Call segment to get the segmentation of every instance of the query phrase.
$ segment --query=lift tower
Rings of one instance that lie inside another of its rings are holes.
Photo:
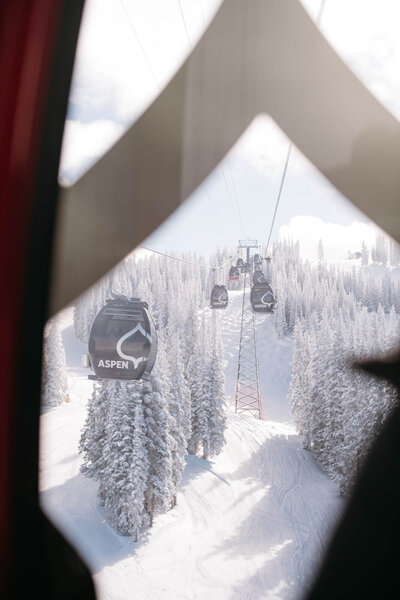
[[[254,315],[250,301],[251,277],[251,273],[245,272],[244,277],[241,328],[240,336],[238,366],[237,379],[235,393],[235,413],[248,413],[259,419],[263,418],[261,397],[259,385],[258,359]],[[246,261],[250,265],[250,249],[254,248],[258,248],[257,240],[239,240],[239,248],[246,248]]]
[[[259,248],[257,240],[239,240],[239,247],[245,249],[246,251],[246,263],[250,265],[250,250],[253,248],[257,249]]]

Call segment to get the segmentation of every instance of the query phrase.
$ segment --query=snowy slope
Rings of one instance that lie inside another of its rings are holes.
[[[291,343],[287,340],[277,340],[273,326],[273,315],[256,315],[261,389],[267,421],[262,422],[246,416],[238,416],[229,411],[225,450],[212,462],[189,456],[175,509],[158,517],[152,529],[140,535],[138,543],[116,534],[106,523],[96,498],[96,484],[79,474],[78,438],[86,416],[86,402],[92,388],[85,371],[79,367],[80,353],[85,349],[74,337],[71,325],[71,311],[66,311],[63,336],[67,349],[71,402],[41,415],[41,483],[43,508],[84,556],[94,575],[99,597],[109,600],[141,599],[236,599],[286,599],[300,597],[306,581],[321,557],[327,536],[340,510],[336,488],[301,447],[290,421],[290,413],[286,397],[290,376]],[[226,398],[232,398],[235,382],[240,321],[241,292],[231,292],[229,307],[219,314],[223,328],[226,360]]]

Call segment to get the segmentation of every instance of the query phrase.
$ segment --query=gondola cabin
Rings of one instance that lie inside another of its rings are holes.
[[[245,264],[243,259],[242,258],[238,258],[237,260],[236,267],[240,269],[241,269],[244,267],[244,263]]]
[[[265,283],[267,282],[267,278],[266,277],[260,269],[256,269],[253,274],[253,279],[252,277],[253,284],[258,283]]]
[[[106,305],[98,313],[93,323],[90,333],[88,346],[89,350],[90,365],[98,379],[109,379],[132,380],[147,379],[154,365],[157,352],[157,335],[154,323],[148,311],[148,305],[137,298],[128,298],[123,295],[106,301]]]
[[[210,303],[210,307],[214,309],[217,308],[225,308],[228,303],[228,294],[225,285],[214,285],[211,294]]]
[[[274,312],[275,300],[274,295],[271,287],[269,283],[255,283],[252,288],[250,295],[250,300],[252,305],[253,311],[258,312]]]
[[[232,266],[229,271],[229,280],[238,280],[240,275],[240,271],[238,267],[236,266]]]

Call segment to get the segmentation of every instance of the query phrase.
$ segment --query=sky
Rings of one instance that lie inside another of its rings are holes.
[[[70,186],[135,122],[168,82],[193,48],[221,4],[220,0],[87,0],[79,40],[64,138],[59,182]],[[235,247],[238,239],[251,238],[265,244],[268,238],[281,178],[290,141],[268,115],[258,115],[221,163],[181,207],[155,232],[146,240],[145,245],[160,251],[191,251],[207,255],[218,247]],[[300,240],[303,255],[311,259],[316,257],[318,240],[322,238],[327,258],[340,259],[359,249],[363,239],[370,245],[379,230],[335,189],[297,149],[293,147],[271,239],[289,236]],[[325,0],[320,29],[327,39],[363,82],[396,117],[400,118],[400,39],[397,26],[400,21],[400,3],[396,0]],[[321,0],[302,0],[304,5],[314,19],[321,5]]]

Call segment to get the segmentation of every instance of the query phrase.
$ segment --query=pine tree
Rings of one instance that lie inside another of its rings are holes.
[[[105,466],[104,457],[104,447],[106,440],[106,429],[110,405],[108,391],[108,380],[103,381],[94,383],[91,397],[88,404],[88,411],[86,420],[80,436],[79,450],[83,455],[83,461],[81,467],[81,472],[91,478],[100,480]]]
[[[161,373],[157,364],[152,373],[150,381],[143,384],[143,396],[144,414],[147,432],[146,445],[149,461],[149,473],[148,486],[146,492],[146,508],[150,525],[152,525],[154,516],[157,512],[165,512],[172,505],[175,494],[172,478],[172,452],[175,446],[175,442],[170,433],[170,418],[167,399],[165,398]]]
[[[274,247],[274,276],[281,303],[276,312],[276,328],[279,336],[289,335],[295,321],[292,377],[289,392],[293,417],[297,428],[302,437],[304,447],[310,451],[333,479],[338,483],[341,493],[347,494],[351,487],[373,440],[398,401],[391,387],[350,368],[350,362],[388,351],[390,345],[398,344],[400,302],[398,298],[400,287],[393,279],[390,269],[386,269],[382,277],[378,277],[370,270],[354,268],[345,272],[336,267],[328,267],[321,260],[316,267],[303,263],[289,242],[278,242]],[[372,249],[372,260],[384,264],[387,259],[386,240],[379,235]],[[362,263],[368,265],[368,250],[363,242]]]
[[[64,347],[57,316],[47,323],[44,334],[42,372],[42,403],[46,406],[57,406],[63,403],[66,399],[68,394],[68,390],[66,370],[66,361]]]
[[[144,417],[143,408],[140,401],[135,404],[134,415],[134,427],[132,443],[132,460],[128,474],[127,482],[124,488],[124,492],[126,511],[121,511],[118,521],[118,530],[126,531],[133,536],[135,541],[137,541],[139,532],[146,520],[145,503],[145,496],[148,484],[149,472],[149,463],[146,445],[146,429]]]
[[[169,410],[172,420],[171,434],[176,443],[172,456],[173,461],[172,466],[172,479],[176,490],[181,480],[182,473],[184,469],[188,443],[191,433],[190,392],[183,373],[179,366],[182,362],[182,357],[178,343],[172,346],[173,354],[176,358],[176,364],[170,366],[171,370],[171,392],[169,402]],[[176,501],[176,492],[174,498],[174,505]]]
[[[192,434],[189,443],[189,452],[196,455],[202,447],[203,458],[207,459],[221,452],[224,442],[224,433],[226,422],[224,392],[223,355],[222,344],[217,316],[213,311],[212,318],[212,326],[203,312],[202,323],[202,335],[201,356],[199,351],[196,367],[198,375],[195,386],[192,392]]]
[[[197,320],[193,319],[192,324],[196,326],[191,337],[191,352],[188,357],[186,372],[186,378],[188,382],[190,393],[191,412],[190,423],[190,437],[188,443],[188,453],[195,455],[199,452],[201,442],[200,419],[200,413],[204,396],[203,385],[207,393],[207,384],[204,379],[205,373],[205,334],[204,330],[205,326],[204,312],[202,318],[202,343],[200,343],[199,330]]]
[[[211,333],[211,344],[209,370],[209,394],[206,402],[203,407],[205,415],[206,425],[206,434],[203,434],[202,442],[203,450],[203,458],[207,459],[219,454],[222,450],[225,441],[224,434],[226,423],[224,389],[224,364],[222,343],[219,325],[219,321],[215,312],[212,314]]]
[[[318,260],[321,262],[325,261],[324,260],[324,249],[323,244],[321,239],[319,239],[318,246]]]
[[[367,266],[369,262],[369,253],[368,249],[364,240],[362,241],[361,254],[361,263],[363,266]]]
[[[75,333],[76,337],[81,341],[85,343],[87,342],[86,330],[85,321],[86,308],[88,293],[85,293],[78,298],[75,303],[73,310],[73,318]]]
[[[305,395],[307,395],[309,390],[305,379],[309,358],[308,354],[309,350],[303,331],[303,327],[301,323],[297,322],[294,329],[294,345],[292,359],[291,363],[292,373],[289,389],[289,399],[291,407],[291,414],[297,430],[300,435],[303,435],[306,430],[306,423],[303,422],[303,409],[307,401]]]
[[[386,244],[384,236],[380,234],[381,235],[377,235],[376,240],[375,250],[376,262],[382,263],[384,265],[388,264],[387,263],[387,251]]]
[[[103,447],[103,466],[100,477],[99,495],[106,509],[111,524],[123,535],[129,535],[129,494],[127,493],[129,476],[133,453],[133,431],[134,403],[128,396],[125,382],[110,379],[107,384],[107,390],[109,401],[109,408],[108,419],[105,430],[105,439]]]

